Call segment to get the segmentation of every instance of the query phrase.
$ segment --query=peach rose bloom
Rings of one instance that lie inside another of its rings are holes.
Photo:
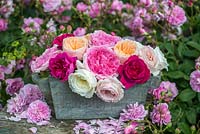
[[[132,55],[138,55],[138,50],[144,46],[138,42],[127,39],[123,40],[122,40],[118,42],[117,43],[114,47],[114,50],[117,55],[119,58],[122,64]]]
[[[69,38],[65,38],[63,41],[63,51],[67,52],[70,56],[75,57],[76,57],[80,60],[82,60],[83,56],[83,55],[85,52],[88,46],[88,40],[84,37],[67,37]]]

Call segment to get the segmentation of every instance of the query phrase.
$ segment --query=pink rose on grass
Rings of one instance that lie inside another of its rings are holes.
[[[85,12],[88,8],[88,6],[82,2],[80,2],[76,5],[76,9],[80,12]]]
[[[20,90],[20,87],[21,89],[24,85],[24,83],[22,79],[20,78],[15,78],[13,79],[6,79],[6,81],[5,81],[7,85],[6,89],[6,93],[10,95],[11,96],[12,96]]]
[[[79,27],[75,30],[74,30],[73,34],[76,36],[82,36],[86,34],[86,28]]]
[[[6,31],[8,28],[8,23],[5,19],[1,19],[0,17],[0,33],[2,31]]]
[[[120,78],[121,83],[125,86],[126,89],[130,88],[136,84],[142,84],[146,82],[150,77],[150,71],[147,66],[142,59],[141,59],[137,56],[133,55],[128,58],[129,59],[125,61],[124,64],[119,66],[118,71]]]
[[[166,125],[171,122],[171,115],[169,110],[168,107],[167,103],[159,103],[161,104],[154,105],[154,109],[153,110],[150,114],[150,119],[151,117],[152,123],[156,124],[155,123],[159,124],[157,125],[161,125],[165,124]]]
[[[20,94],[16,94],[16,95],[17,96],[13,97],[7,101],[7,112],[11,114],[18,115],[16,114],[21,114],[27,107],[28,105],[26,104],[26,100],[24,96]]]
[[[166,18],[169,24],[173,25],[174,26],[179,26],[185,23],[187,19],[185,15],[185,11],[180,7],[178,6],[176,6],[171,9],[172,10],[167,11],[167,18]]]
[[[49,61],[50,59],[55,57],[55,56],[62,51],[58,50],[57,45],[55,45],[51,48],[49,48],[44,51],[42,55],[38,57],[30,63],[31,68],[32,72],[36,73],[40,73],[39,72],[47,70],[49,65]]]
[[[104,78],[104,77],[116,75],[118,67],[119,67],[120,63],[120,61],[116,55],[113,51],[112,49],[105,47],[92,47],[88,49],[83,58],[83,61],[87,68],[88,69],[92,72],[97,75],[98,78]]]
[[[173,100],[178,94],[178,89],[176,88],[176,84],[174,83],[172,83],[168,81],[164,81],[162,82],[161,82],[160,86],[152,91],[152,94],[156,100],[164,100],[165,102],[169,102]]]
[[[190,76],[190,85],[194,91],[199,92],[200,92],[200,70],[195,70],[197,71],[193,71]]]
[[[61,4],[62,0],[40,0],[43,6],[44,10],[44,12],[50,12],[56,10],[62,3]]]
[[[121,38],[117,36],[115,36],[108,34],[105,32],[101,30],[98,30],[96,31],[90,35],[91,45],[92,46],[98,46],[113,47],[120,39],[121,41]]]
[[[71,34],[63,33],[65,34],[62,34],[58,36],[53,40],[52,45],[58,45],[58,48],[61,49],[62,49],[63,41],[65,38],[72,37],[75,35]]]
[[[44,102],[40,100],[35,100],[37,101],[32,102],[29,106],[26,112],[27,120],[27,121],[31,123],[35,123],[39,125],[44,125],[48,124],[48,122],[50,119],[51,115],[51,111],[48,105]]]
[[[76,67],[76,62],[77,58],[75,57],[71,57],[65,52],[59,54],[55,57],[50,59],[49,64],[49,69],[52,76],[61,80],[64,81],[68,80],[68,76],[72,73],[73,73]]]
[[[96,95],[101,99],[106,102],[117,102],[121,100],[124,96],[124,91],[122,87],[122,84],[117,80],[119,79],[115,78],[110,77],[110,78],[103,79],[98,81],[96,89]]]
[[[36,100],[43,100],[44,98],[42,93],[38,86],[33,84],[26,84],[22,89],[21,87],[19,94],[23,96],[27,105],[28,105],[32,102]]]
[[[126,109],[125,110],[124,108],[122,113],[120,113],[120,120],[125,121],[131,121],[142,120],[147,116],[148,112],[149,111],[145,110],[144,105],[140,104],[139,105],[137,101],[135,104],[132,104],[128,105]]]

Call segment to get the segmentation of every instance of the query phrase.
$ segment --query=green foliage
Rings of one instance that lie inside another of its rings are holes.
[[[185,35],[176,40],[170,41],[159,42],[158,44],[162,50],[164,52],[169,64],[169,70],[162,73],[162,79],[164,80],[168,80],[172,82],[176,82],[176,84],[179,90],[179,95],[171,106],[171,111],[173,119],[173,129],[178,128],[180,129],[181,133],[185,134],[198,133],[196,130],[194,131],[191,130],[191,125],[195,125],[194,127],[198,128],[199,130],[197,123],[199,122],[200,116],[200,93],[194,92],[191,88],[189,83],[190,77],[191,72],[195,70],[195,59],[199,57],[200,55],[200,14],[199,16],[200,11],[199,10],[195,10],[195,7],[191,7],[191,9],[187,9],[190,14],[190,10],[193,10],[193,14],[192,16],[188,16],[188,23],[186,23],[183,27],[183,34]]]

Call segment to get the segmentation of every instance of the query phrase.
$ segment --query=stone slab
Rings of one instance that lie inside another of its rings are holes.
[[[51,118],[51,121],[49,125],[45,126],[38,126],[34,124],[27,123],[26,120],[22,120],[18,122],[16,122],[5,119],[5,115],[6,116],[10,117],[9,116],[8,114],[4,112],[0,112],[0,134],[34,134],[29,130],[31,127],[35,127],[39,130],[37,130],[37,134],[74,134],[73,129],[74,125],[74,121],[70,120],[60,121],[62,120],[56,120],[55,118]]]

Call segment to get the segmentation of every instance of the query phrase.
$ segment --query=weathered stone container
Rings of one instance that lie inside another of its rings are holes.
[[[158,86],[160,81],[159,77],[151,77],[148,82],[144,84],[138,85],[130,89],[125,91],[125,93],[124,98],[120,101],[116,103],[109,103],[105,102],[100,99],[95,95],[90,99],[85,98],[75,93],[73,93],[69,87],[67,82],[64,83],[59,80],[56,79],[51,77],[47,78],[40,78],[38,74],[34,74],[32,77],[34,82],[36,82],[42,90],[49,105],[53,105],[55,112],[56,119],[90,119],[101,118],[114,117],[118,117],[122,109],[123,109],[129,104],[137,102],[141,103],[145,103],[147,95],[148,90],[154,88]]]

